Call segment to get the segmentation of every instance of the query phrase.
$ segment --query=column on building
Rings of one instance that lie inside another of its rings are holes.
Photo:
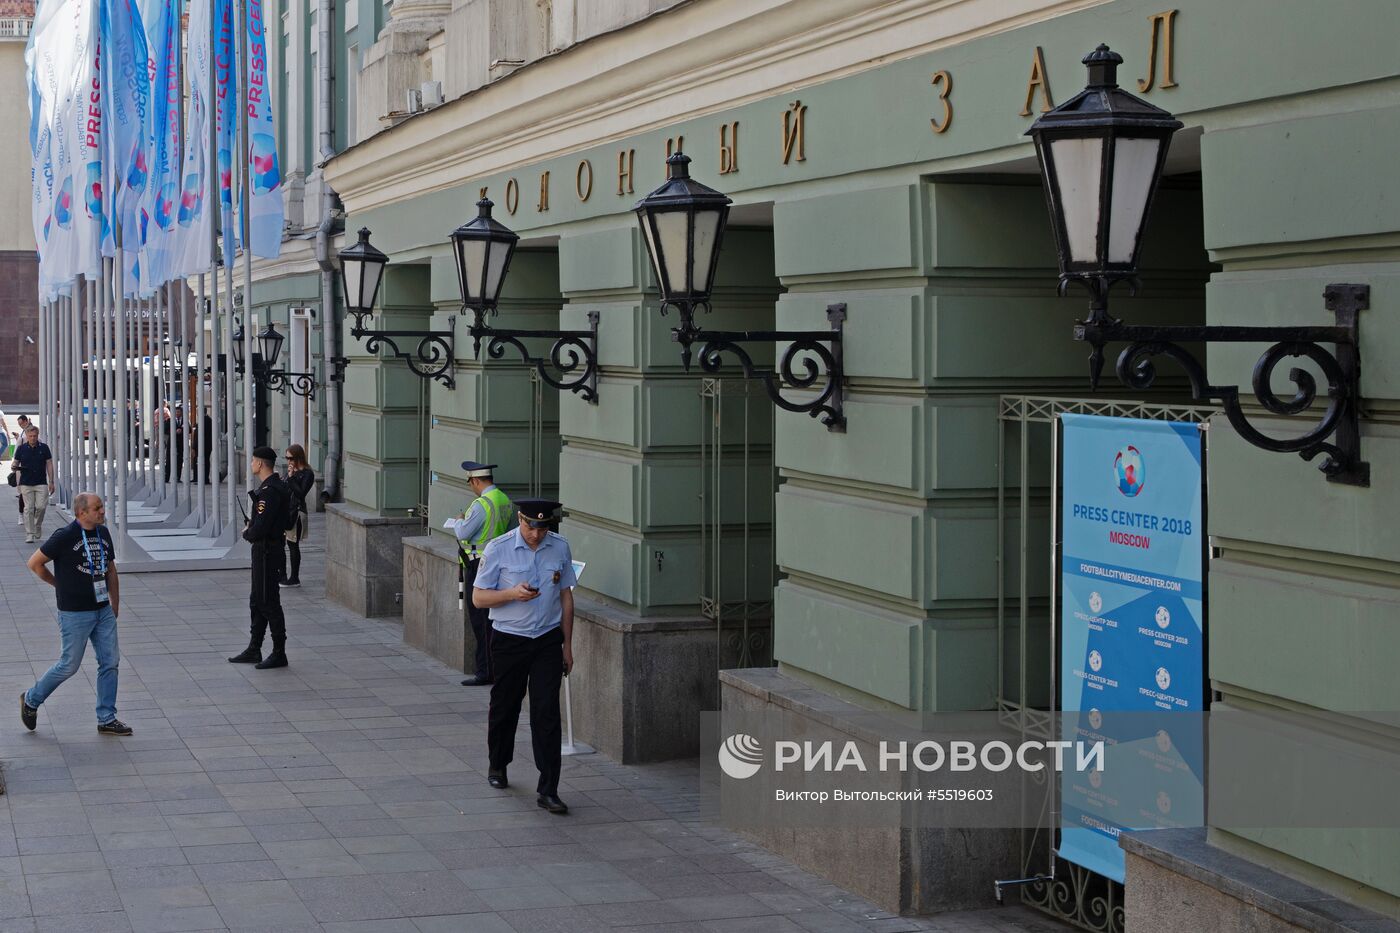
[[[429,416],[428,384],[386,347],[371,356],[350,333],[354,319],[347,315],[341,342],[348,363],[344,386],[344,463],[343,502],[327,507],[327,596],[365,616],[398,616],[404,586],[401,538],[421,533],[424,520],[417,512],[426,495],[426,449],[420,475],[421,420]],[[396,262],[385,267],[377,314],[366,320],[366,328],[393,330],[425,330],[433,322],[434,310],[430,297],[430,266],[426,263]],[[417,339],[398,340],[401,352],[415,353]]]
[[[846,433],[834,434],[806,415],[779,412],[775,434],[777,563],[781,576],[774,595],[775,668],[724,672],[723,708],[757,712],[781,709],[857,736],[864,710],[927,713],[994,709],[997,697],[997,408],[1002,394],[1087,395],[1087,347],[1070,339],[1071,324],[1086,304],[1055,295],[1055,262],[1041,189],[1013,177],[1005,183],[915,182],[777,201],[774,214],[777,272],[786,290],[777,306],[781,329],[822,329],[830,303],[845,303]],[[1016,877],[1019,842],[1015,831],[946,831],[908,826],[823,836],[819,831],[775,834],[762,843],[889,907],[924,912],[981,904],[996,878]],[[1134,301],[1134,319],[1162,322],[1180,310],[1185,292],[1174,288]],[[1046,543],[1033,558],[1048,567],[1048,475],[1038,479],[1030,522]],[[1044,598],[1049,574],[1036,578],[1032,597]]]
[[[701,372],[683,372],[679,346],[670,339],[676,315],[660,316],[648,258],[631,217],[611,220],[608,227],[562,236],[559,248],[564,327],[583,330],[589,311],[600,315],[599,352],[602,369],[597,406],[571,395],[561,399],[560,495],[567,516],[561,527],[577,558],[586,561],[574,635],[576,670],[571,676],[575,727],[580,738],[621,762],[692,756],[698,748],[699,711],[717,708],[717,669],[735,662],[721,657],[714,623],[699,612],[702,559],[700,524],[701,440],[710,427],[702,423]],[[762,329],[771,327],[777,283],[772,270],[771,237],[731,231],[713,300],[714,311],[701,321],[711,329]],[[765,464],[768,441],[762,418],[753,440],[760,463],[754,467],[756,550],[766,554],[767,512],[771,497],[771,467]],[[725,441],[729,455],[742,443],[737,433]],[[772,356],[760,348],[756,362],[768,364]]]
[[[456,539],[441,527],[446,519],[460,515],[474,499],[460,464],[467,460],[497,464],[496,482],[513,500],[535,492],[548,498],[557,495],[560,445],[558,427],[559,391],[545,383],[537,389],[531,373],[511,347],[499,361],[488,358],[489,339],[483,341],[478,359],[469,330],[473,315],[461,309],[457,275],[452,257],[445,253],[433,260],[434,329],[456,328],[456,389],[432,384],[428,535],[405,538],[403,556],[406,585],[404,599],[404,640],[469,673],[476,645],[458,602],[458,564]],[[487,326],[503,329],[557,330],[561,325],[557,250],[521,248],[514,253],[496,316],[488,317]],[[525,342],[532,353],[546,356],[553,341],[536,339]]]
[[[1330,283],[1359,283],[1371,286],[1370,308],[1360,312],[1362,456],[1371,466],[1370,488],[1328,483],[1315,466],[1292,454],[1268,452],[1243,442],[1222,418],[1209,431],[1210,534],[1218,556],[1211,562],[1208,675],[1219,697],[1213,710],[1258,710],[1282,714],[1303,739],[1297,767],[1312,759],[1326,770],[1297,774],[1298,786],[1329,786],[1332,799],[1349,799],[1348,781],[1382,772],[1400,751],[1393,711],[1400,708],[1400,681],[1393,672],[1400,649],[1400,546],[1393,505],[1400,493],[1400,438],[1389,423],[1400,398],[1400,379],[1386,357],[1400,331],[1392,312],[1400,286],[1400,267],[1392,247],[1400,224],[1393,172],[1379,147],[1343,142],[1400,138],[1400,109],[1356,93],[1355,107],[1318,103],[1284,121],[1211,130],[1201,140],[1206,244],[1221,269],[1212,277],[1207,296],[1210,324],[1333,325],[1322,291]],[[1325,892],[1400,917],[1400,834],[1379,821],[1354,828],[1261,830],[1222,826],[1220,816],[1209,814],[1208,840],[1218,849],[1207,865],[1150,834],[1128,856],[1129,922],[1185,928],[1204,919],[1203,909],[1188,913],[1190,902],[1233,911],[1218,889],[1233,890],[1234,871],[1264,879],[1259,863],[1279,873],[1261,889],[1294,891],[1297,879]],[[1247,384],[1264,345],[1212,346],[1208,361],[1213,380]],[[1255,405],[1250,418],[1267,433],[1284,436],[1298,432],[1300,419],[1270,419]],[[1292,396],[1286,359],[1273,380],[1280,397]],[[1279,179],[1307,180],[1289,186],[1290,196],[1279,197]],[[1212,758],[1212,769],[1227,767],[1223,759]]]

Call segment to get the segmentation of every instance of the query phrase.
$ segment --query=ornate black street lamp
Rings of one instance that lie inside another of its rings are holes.
[[[280,370],[276,368],[284,338],[276,329],[270,321],[263,330],[256,335],[260,350],[253,357],[253,378],[269,391],[282,391],[289,390],[295,395],[314,400],[316,392],[316,382],[313,374]],[[243,328],[241,322],[232,336],[235,364],[235,372],[241,375],[245,370],[245,349]]]
[[[693,343],[702,342],[699,354],[701,370],[713,374],[721,372],[724,352],[736,356],[746,378],[761,380],[773,402],[783,409],[818,416],[831,432],[845,430],[842,343],[846,304],[831,304],[827,309],[830,331],[704,331],[694,322],[697,310],[710,311],[710,297],[731,199],[688,176],[689,157],[678,151],[667,159],[668,180],[636,204],[635,209],[660,291],[662,314],[674,306],[681,321],[672,330],[673,340],[680,343],[683,367],[690,370]],[[788,343],[775,370],[758,368],[740,343]],[[824,380],[822,391],[809,401],[792,401],[781,396],[782,388],[808,389]]]
[[[1096,389],[1102,371],[1104,344],[1126,342],[1115,367],[1120,380],[1132,389],[1147,390],[1156,378],[1153,356],[1165,356],[1178,362],[1187,374],[1195,400],[1218,400],[1231,424],[1247,442],[1267,450],[1299,453],[1306,461],[1325,453],[1321,469],[1332,482],[1369,486],[1369,465],[1360,457],[1358,313],[1369,306],[1369,285],[1331,284],[1324,290],[1325,307],[1335,315],[1335,326],[1159,326],[1126,324],[1108,314],[1109,292],[1116,283],[1125,282],[1136,293],[1141,243],[1172,135],[1183,126],[1172,115],[1118,88],[1115,74],[1122,57],[1102,44],[1082,60],[1090,74],[1086,89],[1039,118],[1030,129],[1040,163],[1060,266],[1060,294],[1072,283],[1083,285],[1090,295],[1090,315],[1074,328],[1074,338],[1090,343],[1090,384]],[[1280,438],[1266,435],[1252,425],[1242,409],[1239,385],[1211,385],[1202,362],[1182,345],[1186,343],[1272,343],[1255,365],[1251,389],[1262,408],[1277,416],[1295,416],[1309,411],[1318,395],[1317,381],[1309,371],[1293,367],[1288,374],[1297,389],[1291,398],[1279,399],[1270,383],[1275,370],[1285,357],[1307,357],[1326,377],[1329,403],[1319,422],[1301,435]],[[1335,353],[1320,345],[1334,344]]]
[[[473,322],[469,330],[473,339],[475,356],[480,359],[482,338],[488,338],[487,353],[491,359],[502,359],[508,347],[517,351],[523,362],[534,367],[543,381],[556,388],[576,393],[592,404],[597,404],[597,349],[599,316],[597,311],[588,312],[590,329],[586,331],[502,329],[488,326],[485,321],[488,314],[497,315],[500,294],[519,236],[491,216],[493,201],[484,197],[477,202],[478,215],[450,234],[463,308],[473,312]],[[554,342],[546,358],[532,356],[522,341],[531,338],[553,338]]]
[[[364,318],[373,312],[388,257],[369,242],[370,229],[361,227],[358,242],[339,252],[343,297],[347,310],[354,318],[350,336],[363,341],[366,353],[377,354],[382,346],[387,346],[394,355],[405,361],[411,370],[421,378],[435,379],[449,388],[455,388],[453,369],[455,354],[454,316],[449,318],[449,326],[445,331],[425,330],[372,330],[364,327]],[[412,353],[400,350],[397,339],[419,340]],[[332,379],[341,380],[346,358],[338,358],[332,361],[337,367]]]

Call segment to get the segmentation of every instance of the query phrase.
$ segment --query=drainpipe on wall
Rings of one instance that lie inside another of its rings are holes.
[[[320,196],[321,219],[317,229],[315,249],[321,280],[323,372],[327,375],[326,393],[327,447],[321,496],[323,502],[338,501],[340,497],[342,446],[342,383],[336,380],[334,360],[341,356],[341,318],[336,312],[334,274],[336,266],[331,250],[331,239],[337,219],[341,214],[336,205],[337,197],[325,182],[323,174]],[[333,82],[331,34],[334,12],[333,0],[317,0],[317,68],[316,83],[318,151],[324,174],[324,163],[335,156],[332,121]]]

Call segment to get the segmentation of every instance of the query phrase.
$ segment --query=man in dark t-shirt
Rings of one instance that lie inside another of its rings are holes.
[[[31,425],[25,429],[25,435],[15,453],[12,468],[19,472],[18,490],[22,500],[27,543],[32,543],[42,536],[42,528],[49,497],[54,491],[52,455],[48,445],[39,441],[38,427]]]
[[[21,720],[30,731],[36,729],[38,709],[57,688],[80,669],[87,641],[92,641],[98,662],[96,715],[98,733],[125,736],[134,731],[115,716],[119,657],[117,630],[120,597],[113,542],[105,526],[105,507],[101,497],[91,493],[79,493],[74,499],[75,521],[54,533],[28,560],[28,568],[55,589],[62,646],[61,657],[30,689],[21,694]]]

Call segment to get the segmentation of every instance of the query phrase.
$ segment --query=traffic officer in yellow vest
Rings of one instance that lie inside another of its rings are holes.
[[[493,684],[490,657],[491,625],[487,610],[477,608],[469,598],[487,542],[512,529],[513,506],[509,498],[494,483],[493,472],[497,465],[465,460],[461,467],[467,474],[469,485],[477,497],[454,523],[454,529],[459,545],[459,563],[466,611],[475,640],[474,673],[461,681],[463,686],[484,686]]]

